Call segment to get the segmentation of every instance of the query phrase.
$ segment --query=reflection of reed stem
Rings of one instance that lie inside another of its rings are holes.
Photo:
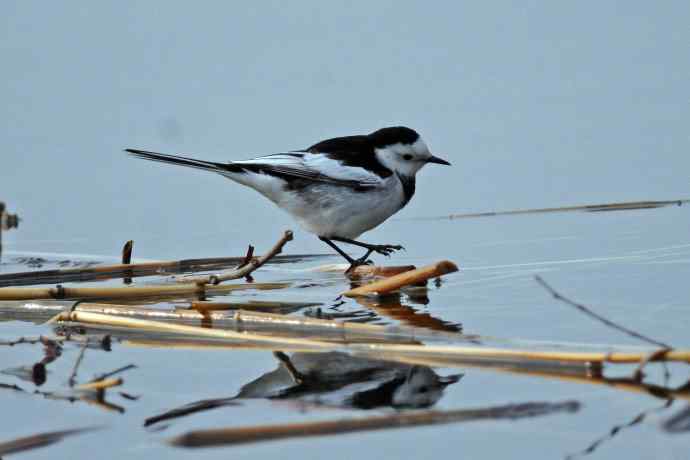
[[[516,419],[540,416],[562,412],[576,412],[580,406],[575,400],[556,403],[536,402],[475,409],[444,411],[427,411],[420,413],[406,413],[378,416],[300,423],[241,427],[191,431],[170,440],[171,444],[180,447],[205,447],[217,445],[229,445],[298,437],[332,435],[364,431],[368,431],[484,420]]]

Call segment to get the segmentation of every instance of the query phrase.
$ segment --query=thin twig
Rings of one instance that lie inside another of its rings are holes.
[[[248,247],[247,253],[244,260],[236,269],[240,269],[247,265],[253,260],[254,246],[250,245]],[[253,282],[253,279],[250,274],[249,274],[245,276],[245,280],[248,282]]]
[[[627,423],[617,425],[611,428],[606,435],[599,438],[593,442],[586,448],[579,452],[567,455],[564,459],[571,460],[591,454],[603,444],[609,441],[613,440],[613,438],[624,430],[631,428],[641,423],[651,414],[665,410],[671,406],[674,400],[672,399],[667,399],[665,403],[661,406],[643,411],[638,414]]]
[[[633,337],[648,343],[661,347],[666,350],[670,350],[673,348],[669,345],[646,336],[618,324],[596,313],[586,306],[569,299],[563,296],[548,284],[539,276],[535,276],[535,280],[556,299],[572,306],[582,312],[608,326]]]
[[[581,205],[556,207],[497,211],[480,212],[460,214],[453,214],[444,216],[409,218],[399,220],[433,220],[475,218],[511,215],[535,214],[578,211],[593,212],[616,211],[646,209],[652,209],[669,206],[681,206],[690,203],[690,199],[680,199],[678,200],[648,201],[625,202]]]
[[[133,240],[128,240],[124,245],[122,251],[122,255],[121,262],[123,265],[127,265],[131,264],[132,253],[133,249],[133,244],[134,244]],[[132,284],[132,271],[126,273],[127,275],[123,280],[124,284]]]
[[[242,278],[246,277],[259,268],[275,256],[281,253],[284,245],[293,239],[293,235],[292,231],[288,230],[284,234],[279,241],[275,244],[271,250],[262,256],[257,258],[251,258],[251,260],[239,268],[223,273],[192,277],[184,277],[179,280],[185,283],[208,284],[216,285],[224,281]],[[253,248],[251,252],[253,253]]]
[[[68,383],[70,387],[74,387],[76,380],[76,376],[80,365],[83,359],[84,355],[89,343],[88,338],[84,343],[81,349],[69,378]]]
[[[113,376],[114,375],[133,369],[137,368],[137,366],[133,364],[129,364],[129,365],[124,366],[114,370],[97,376],[93,379],[92,378],[91,382],[94,382],[106,379]]]
[[[250,263],[253,258],[253,254],[255,249],[253,245],[248,245],[248,249],[244,259],[236,268],[238,269],[242,268],[248,264]]]

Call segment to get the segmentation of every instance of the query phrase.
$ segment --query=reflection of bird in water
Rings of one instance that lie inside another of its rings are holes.
[[[236,398],[300,399],[305,402],[321,405],[367,409],[387,406],[397,408],[421,408],[433,406],[442,396],[445,387],[460,380],[461,374],[441,377],[428,367],[400,364],[370,359],[353,357],[347,354],[338,352],[322,353],[296,353],[289,357],[280,351],[274,354],[282,362],[277,369],[264,375],[242,387]]]
[[[459,381],[463,374],[440,376],[430,368],[355,357],[340,352],[318,353],[295,353],[291,356],[276,351],[274,355],[280,362],[278,368],[244,385],[236,396],[228,398],[208,399],[191,403],[149,418],[145,422],[146,426],[163,421],[210,409],[237,404],[237,400],[250,399],[295,400],[314,406],[368,409],[390,407],[398,409],[431,407],[441,398],[446,387]]]

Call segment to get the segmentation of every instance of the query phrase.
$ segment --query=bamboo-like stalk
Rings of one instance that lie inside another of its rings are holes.
[[[166,321],[209,321],[222,324],[224,328],[235,328],[239,330],[250,331],[259,330],[267,334],[286,336],[321,336],[323,340],[348,342],[352,341],[361,342],[367,341],[371,342],[416,343],[422,340],[435,341],[467,341],[460,333],[403,325],[392,325],[386,326],[353,322],[344,322],[325,319],[296,316],[251,310],[238,309],[231,315],[222,311],[211,309],[198,311],[194,309],[177,309],[173,311],[122,305],[91,303],[80,303],[74,311],[79,311]]]
[[[384,359],[394,359],[394,357],[433,357],[450,362],[454,360],[473,359],[481,359],[503,361],[541,362],[584,363],[593,363],[638,364],[647,359],[655,350],[649,353],[635,352],[580,352],[531,350],[469,346],[414,346],[390,344],[383,345],[379,344],[354,344],[349,347],[352,351],[359,351],[369,354],[373,353]],[[672,361],[690,363],[690,350],[678,350],[670,351],[663,356],[656,357],[653,361],[661,361],[668,362]]]
[[[207,327],[209,323],[219,325],[223,328],[243,332],[257,332],[264,336],[306,338],[315,337],[324,342],[350,343],[355,342],[377,343],[381,342],[400,343],[417,343],[421,340],[463,340],[460,334],[431,331],[418,328],[402,326],[386,326],[329,320],[252,311],[238,310],[232,315],[211,311],[200,313],[194,310],[179,310],[171,311],[105,304],[81,303],[73,311],[131,318],[172,321],[196,321]],[[148,340],[138,338],[139,342]],[[171,342],[167,339],[166,344]]]
[[[216,285],[224,281],[238,279],[246,277],[277,255],[281,253],[285,244],[293,239],[293,232],[288,229],[281,238],[273,247],[269,252],[258,258],[252,258],[244,265],[234,270],[222,273],[208,275],[180,278],[180,282],[188,283],[211,284]]]
[[[404,272],[394,276],[370,283],[344,292],[343,295],[350,297],[362,296],[374,294],[383,294],[391,292],[406,286],[417,284],[426,281],[431,278],[435,278],[450,273],[455,272],[459,269],[455,264],[449,261],[442,261],[431,265]]]
[[[289,286],[289,283],[260,283],[207,286],[189,283],[187,284],[173,284],[149,286],[123,287],[59,287],[44,288],[10,287],[0,288],[0,300],[6,300],[69,299],[75,300],[80,299],[137,299],[155,297],[200,296],[232,292],[232,291],[254,289],[260,290],[279,289]]]
[[[476,359],[502,361],[584,363],[596,362],[603,363],[639,363],[649,358],[650,353],[638,352],[580,352],[532,350],[467,346],[416,345],[377,343],[354,343],[344,346],[323,341],[292,338],[284,338],[252,333],[243,333],[192,326],[166,323],[159,321],[141,320],[87,312],[75,311],[58,314],[58,320],[133,328],[200,337],[207,337],[261,344],[270,344],[278,348],[298,347],[303,350],[320,351],[347,351],[357,354],[373,355],[383,359],[419,358],[427,357],[445,360],[450,363],[470,359]],[[690,363],[690,350],[670,350],[662,356],[655,356],[652,361],[674,361]]]
[[[325,342],[293,338],[282,338],[263,335],[237,332],[219,329],[210,329],[201,327],[168,323],[164,322],[129,318],[103,314],[78,311],[62,313],[56,318],[60,321],[66,321],[131,328],[201,337],[209,337],[244,342],[253,342],[273,345],[279,348],[284,347],[296,347],[316,351],[324,350],[328,351],[333,349],[335,345]]]
[[[192,448],[239,444],[298,437],[333,435],[365,431],[381,430],[484,420],[514,419],[541,416],[561,412],[576,412],[580,406],[577,401],[564,401],[556,403],[538,402],[508,405],[485,408],[444,411],[429,411],[413,413],[402,413],[362,418],[352,418],[312,422],[226,428],[192,431],[176,437],[169,441],[173,446]]]

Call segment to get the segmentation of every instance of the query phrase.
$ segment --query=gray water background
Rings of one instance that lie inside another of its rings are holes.
[[[428,167],[419,175],[417,196],[395,219],[366,235],[368,240],[404,244],[408,250],[393,261],[421,263],[440,258],[452,259],[465,268],[431,296],[430,313],[465,324],[466,331],[502,337],[596,343],[634,343],[551,301],[531,278],[539,272],[564,291],[649,334],[679,346],[687,344],[688,208],[609,214],[577,214],[450,221],[406,220],[462,212],[688,197],[690,93],[689,29],[690,5],[686,2],[545,2],[425,3],[380,1],[346,3],[288,2],[147,3],[5,2],[0,20],[0,49],[4,83],[0,88],[0,198],[23,217],[20,229],[3,235],[8,254],[42,253],[115,255],[126,239],[135,239],[135,257],[161,259],[242,254],[248,243],[267,248],[286,227],[298,230],[288,252],[327,252],[326,248],[256,193],[211,175],[127,159],[121,150],[130,147],[189,154],[220,162],[305,147],[324,137],[368,132],[383,126],[402,124],[418,129],[434,153],[452,161],[453,168]],[[135,427],[150,411],[229,391],[228,381],[217,382],[217,357],[166,351],[128,350],[127,359],[156,369],[155,378],[130,377],[132,387],[144,389],[149,398],[113,430],[31,454],[37,458],[83,454],[88,447],[105,446],[112,457],[151,455],[221,457],[232,456],[306,458],[364,455],[382,457],[460,455],[476,458],[520,457],[561,458],[656,402],[633,395],[474,371],[443,400],[443,409],[516,401],[573,398],[584,400],[587,411],[577,417],[549,418],[509,424],[499,422],[266,444],[227,451],[222,449],[191,453],[167,449]],[[49,406],[42,400],[25,399],[0,430],[6,439],[39,429],[54,429],[63,412],[69,424],[112,423],[111,417],[83,407]],[[688,438],[662,435],[654,421],[598,455],[603,458],[686,458]],[[251,352],[233,360],[234,372],[249,378],[274,367],[270,353]],[[258,404],[225,416],[248,422],[295,419],[294,414]],[[179,377],[173,363],[194,364],[196,371],[169,389],[159,383],[169,375]],[[34,330],[18,323],[5,337],[36,334]],[[123,363],[108,356],[99,371]],[[338,286],[312,295],[329,298]],[[191,389],[204,382],[203,395]]]

